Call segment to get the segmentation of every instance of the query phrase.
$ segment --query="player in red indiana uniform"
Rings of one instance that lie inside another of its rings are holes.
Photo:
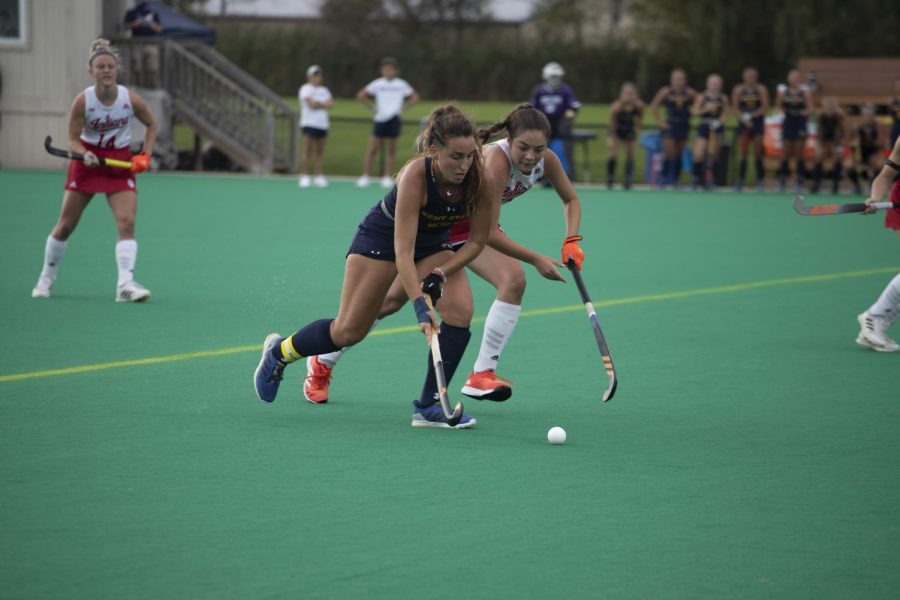
[[[92,43],[88,64],[90,73],[95,83],[75,98],[70,110],[68,126],[70,150],[84,154],[84,161],[70,161],[60,216],[46,242],[43,268],[31,295],[36,298],[48,298],[70,236],[77,226],[81,216],[94,194],[105,194],[119,230],[115,253],[118,269],[116,302],[141,302],[150,298],[150,292],[134,280],[133,275],[137,252],[134,234],[137,199],[134,173],[144,172],[149,168],[150,158],[157,133],[155,120],[140,97],[117,83],[118,69],[118,53],[107,40],[99,39]],[[133,116],[146,126],[142,153],[132,157],[130,150],[131,122]],[[132,162],[132,170],[101,166],[100,157]]]
[[[886,331],[900,316],[900,274],[897,274],[883,291],[876,302],[857,318],[862,328],[856,341],[858,344],[883,352],[900,352],[900,344],[888,337]],[[882,200],[890,188],[890,201],[895,203],[900,202],[900,138],[895,142],[890,156],[873,182],[869,199],[865,203],[871,205]],[[900,237],[900,208],[890,208],[886,213],[885,226],[895,231]],[[871,214],[876,209],[867,209],[867,213]]]

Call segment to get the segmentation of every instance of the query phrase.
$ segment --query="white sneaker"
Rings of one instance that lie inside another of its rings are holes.
[[[328,186],[328,181],[325,177],[320,175],[314,178],[313,182],[315,186],[320,188],[324,188]]]
[[[32,298],[47,298],[51,297],[51,288],[54,281],[42,277],[41,276],[32,291]]]
[[[873,349],[880,352],[893,352],[900,351],[900,345],[886,335],[886,330],[890,323],[886,317],[871,314],[867,311],[858,316],[858,321],[860,325],[861,329],[856,341],[859,345]]]
[[[370,178],[366,175],[362,175],[364,176],[359,177],[356,183],[356,187],[363,188],[368,187],[370,183]]]
[[[301,175],[298,182],[298,186],[301,188],[307,188],[311,186],[311,180],[309,176],[307,175]]]
[[[385,176],[380,180],[380,184],[382,188],[387,188],[385,189],[391,188],[394,186],[394,182],[391,176]]]
[[[149,299],[151,294],[150,291],[145,288],[140,284],[135,281],[130,281],[117,288],[116,302],[143,302]]]

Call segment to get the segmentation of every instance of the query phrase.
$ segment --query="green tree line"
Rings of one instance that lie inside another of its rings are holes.
[[[217,49],[282,95],[292,95],[305,79],[305,69],[312,63],[324,67],[327,84],[335,95],[348,97],[376,76],[380,57],[395,56],[400,62],[402,76],[410,81],[423,97],[468,100],[523,100],[540,80],[541,66],[554,59],[566,68],[566,79],[584,102],[610,102],[623,81],[634,81],[646,100],[667,80],[670,69],[679,65],[688,71],[692,84],[699,87],[709,72],[719,72],[729,85],[738,81],[743,66],[756,65],[763,81],[773,87],[804,56],[855,57],[900,56],[900,10],[890,2],[871,0],[844,1],[830,0],[766,0],[727,2],[716,0],[538,0],[532,18],[524,23],[500,23],[489,20],[485,1],[472,0],[324,0],[321,20],[295,20],[211,18],[206,21],[217,30]],[[891,80],[900,74],[885,74]]]

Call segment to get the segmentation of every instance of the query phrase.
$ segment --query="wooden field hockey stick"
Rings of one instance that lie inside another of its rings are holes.
[[[612,399],[617,389],[617,378],[614,365],[604,336],[601,329],[597,316],[579,270],[575,264],[574,260],[570,258],[567,265],[572,274],[580,294],[591,323],[601,355],[603,363],[608,379],[608,386],[603,395],[603,401],[606,402]]]
[[[83,162],[85,159],[84,154],[58,148],[55,148],[51,145],[52,141],[51,136],[48,135],[45,139],[44,146],[46,151],[51,155],[55,156]],[[99,165],[127,169],[132,170],[132,162],[108,158],[98,156]]]
[[[455,427],[460,421],[463,415],[463,404],[459,401],[455,407],[451,409],[451,404],[447,390],[447,384],[444,371],[442,357],[437,332],[433,330],[431,338],[431,355],[437,384],[439,399],[444,415],[448,423],[451,427]],[[434,308],[430,296],[426,295],[426,302],[430,310],[434,313]]]
[[[829,204],[806,206],[804,204],[805,197],[802,195],[796,195],[793,206],[797,213],[807,216],[822,216],[834,214],[851,213],[859,213],[865,211],[868,206],[864,203]],[[877,210],[896,208],[900,208],[900,202],[892,202],[887,201],[874,203],[870,206]]]

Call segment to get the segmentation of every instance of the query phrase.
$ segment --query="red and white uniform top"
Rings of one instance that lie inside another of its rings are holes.
[[[510,148],[508,139],[502,139],[487,145],[499,147],[505,154],[510,166],[510,173],[503,192],[501,202],[506,204],[531,189],[545,174],[543,158],[534,166],[530,174],[523,173],[516,165],[511,158]],[[452,226],[450,233],[450,244],[455,247],[468,241],[470,220],[466,219]]]
[[[134,112],[127,86],[117,85],[117,98],[112,105],[106,106],[98,98],[94,86],[86,88],[84,92],[85,100],[84,126],[80,137],[82,142],[96,147],[121,149],[130,147],[131,137],[131,122]]]
[[[503,139],[492,143],[488,146],[496,146],[500,148],[506,156],[510,166],[510,174],[502,195],[502,202],[506,203],[523,194],[533,187],[544,175],[544,160],[543,158],[537,163],[529,174],[523,173],[515,164],[512,160],[510,148],[508,139]]]

